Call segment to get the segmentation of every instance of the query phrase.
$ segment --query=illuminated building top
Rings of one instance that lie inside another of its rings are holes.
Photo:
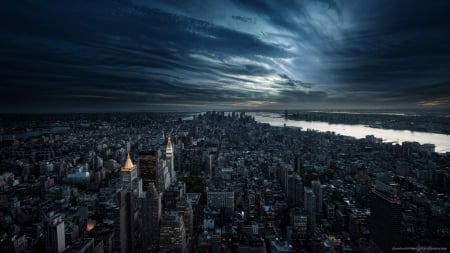
[[[166,154],[167,156],[171,156],[173,153],[173,149],[171,141],[171,139],[169,136],[168,139],[166,150]]]
[[[124,167],[122,167],[121,171],[132,171],[136,169],[136,165],[133,164],[130,157],[130,154],[128,153],[126,161]]]

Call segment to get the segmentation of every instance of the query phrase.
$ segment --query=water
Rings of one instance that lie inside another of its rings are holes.
[[[277,113],[258,112],[254,113],[245,113],[254,116],[256,121],[263,123],[268,123],[272,126],[283,126],[298,127],[302,128],[302,130],[311,129],[323,132],[334,132],[341,135],[350,136],[357,138],[365,138],[366,135],[373,135],[378,138],[382,138],[384,142],[391,142],[400,144],[405,141],[413,141],[418,142],[421,144],[430,143],[435,145],[435,151],[441,153],[450,152],[450,135],[404,130],[397,130],[373,128],[364,125],[330,124],[325,122],[311,121],[306,121],[286,120]]]
[[[4,135],[0,135],[0,140],[7,140],[20,139],[24,138],[25,139],[33,137],[35,137],[46,134],[63,132],[66,131],[70,130],[70,127],[65,127],[57,126],[55,127],[51,127],[43,129],[26,132]]]

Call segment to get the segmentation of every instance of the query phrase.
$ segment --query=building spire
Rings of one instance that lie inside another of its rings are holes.
[[[166,155],[172,155],[173,153],[173,149],[171,141],[171,137],[169,135],[167,144],[166,149]]]
[[[129,153],[128,152],[125,164],[123,168],[123,170],[133,170],[135,167],[136,166],[132,163],[131,158]]]

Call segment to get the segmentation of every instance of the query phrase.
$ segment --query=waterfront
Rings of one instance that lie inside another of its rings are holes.
[[[450,135],[414,131],[373,128],[363,125],[335,124],[330,124],[325,122],[311,121],[305,121],[287,120],[278,113],[260,112],[248,113],[248,114],[254,116],[256,121],[263,123],[267,123],[273,126],[281,126],[298,127],[303,130],[312,129],[323,132],[331,131],[337,134],[359,138],[365,138],[366,135],[373,135],[378,138],[382,138],[384,142],[391,142],[400,144],[405,141],[413,141],[418,142],[421,144],[430,143],[435,144],[436,148],[435,151],[441,153],[450,152]]]
[[[36,137],[47,134],[54,134],[70,130],[70,127],[56,126],[52,126],[54,127],[50,127],[39,129],[26,131],[20,132],[13,134],[4,134],[0,135],[0,140],[13,140],[17,139],[26,138]]]

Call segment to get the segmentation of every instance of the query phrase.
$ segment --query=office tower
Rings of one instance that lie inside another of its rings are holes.
[[[183,182],[179,182],[176,184],[174,184],[169,187],[164,191],[163,200],[164,205],[164,209],[169,210],[175,210],[177,202],[181,200],[186,192],[186,184]]]
[[[50,217],[47,220],[45,226],[45,248],[47,253],[59,253],[64,251],[65,249],[65,235],[64,222],[61,217],[62,216],[57,215],[56,216]]]
[[[138,196],[142,191],[142,180],[138,177],[138,173],[137,166],[132,163],[130,156],[130,154],[128,154],[124,166],[121,168],[122,186],[123,187],[131,191],[136,195]]]
[[[300,154],[296,154],[295,156],[294,165],[294,171],[300,175],[300,176],[304,176],[303,175],[302,161]]]
[[[208,158],[208,164],[209,166],[208,165],[209,171],[209,178],[212,178],[213,174],[213,159],[214,155],[210,153],[208,156],[209,160]]]
[[[111,207],[111,212],[114,219],[113,227],[114,235],[114,239],[112,242],[112,249],[118,250],[121,248],[120,239],[121,234],[120,209],[120,197],[121,197],[120,193],[121,192],[117,193],[117,205],[114,205],[112,209]]]
[[[360,235],[364,232],[363,229],[367,228],[368,221],[370,216],[370,212],[369,209],[361,209],[353,208],[349,210],[348,215],[348,231],[352,234],[356,234]]]
[[[159,184],[160,186],[158,190],[161,192],[164,192],[171,184],[170,170],[169,165],[167,161],[167,159],[160,159],[158,163],[158,169],[160,173],[159,180]]]
[[[335,205],[334,203],[326,202],[326,207],[325,212],[326,218],[331,219],[335,219]]]
[[[144,151],[139,153],[139,167],[140,177],[142,178],[143,184],[143,190],[146,191],[148,190],[150,183],[154,183],[156,189],[159,189],[159,182],[158,159],[158,153],[155,151]]]
[[[281,167],[277,167],[276,171],[277,177],[285,193],[288,193],[288,179],[291,168],[286,166],[279,166]]]
[[[253,190],[249,190],[248,192],[247,201],[247,207],[248,211],[247,216],[248,217],[251,219],[255,218],[257,215],[257,208],[256,195],[254,191]]]
[[[172,183],[176,182],[176,177],[174,167],[174,151],[170,137],[168,137],[168,140],[166,148],[166,159],[168,167],[168,169],[170,177],[170,183]]]
[[[130,253],[135,252],[135,241],[134,206],[134,194],[130,190],[126,189],[122,189],[120,193],[119,206],[120,204],[120,233],[121,253]]]
[[[209,207],[216,208],[225,208],[231,211],[234,211],[234,192],[207,192],[207,204]]]
[[[159,252],[163,253],[176,252],[184,253],[187,252],[186,236],[185,232],[185,228],[183,220],[183,216],[179,215],[177,211],[167,211],[169,212],[164,212],[163,216],[161,220],[160,235],[160,243]]]
[[[309,228],[310,230],[314,230],[316,225],[316,206],[317,200],[316,202],[316,197],[312,189],[308,187],[304,187],[304,209],[306,210],[308,217],[308,222]]]
[[[221,248],[222,238],[221,230],[212,230],[210,231],[203,231],[205,232],[199,234],[198,237],[197,249],[196,249],[198,253],[218,253],[223,252]]]
[[[302,178],[296,173],[292,175],[289,175],[288,182],[288,202],[289,206],[294,207],[299,207],[299,208],[303,207],[303,185]]]
[[[189,239],[192,235],[193,229],[193,211],[191,203],[188,201],[186,197],[184,197],[179,201],[178,201],[176,205],[176,209],[181,216],[182,214],[185,227],[186,235]]]
[[[376,248],[380,249],[384,252],[392,252],[392,248],[395,246],[399,246],[400,239],[401,219],[401,203],[396,189],[377,180],[374,188],[371,193],[370,204],[371,211],[370,220],[370,226],[371,238],[376,245]]]
[[[297,208],[293,209],[291,209],[290,214],[290,225],[292,226],[297,238],[305,238],[307,234],[307,225],[308,217],[306,212],[301,210]]]
[[[323,191],[322,186],[319,180],[315,180],[311,182],[312,188],[313,191],[316,197],[316,210],[318,214],[322,214],[323,212],[323,206],[322,208],[323,202]]]
[[[142,202],[142,226],[143,230],[142,232],[143,238],[143,242],[144,250],[151,252],[157,252],[159,244],[159,237],[160,229],[159,224],[161,217],[161,194],[157,192],[154,182],[149,182],[148,189],[141,200]]]

